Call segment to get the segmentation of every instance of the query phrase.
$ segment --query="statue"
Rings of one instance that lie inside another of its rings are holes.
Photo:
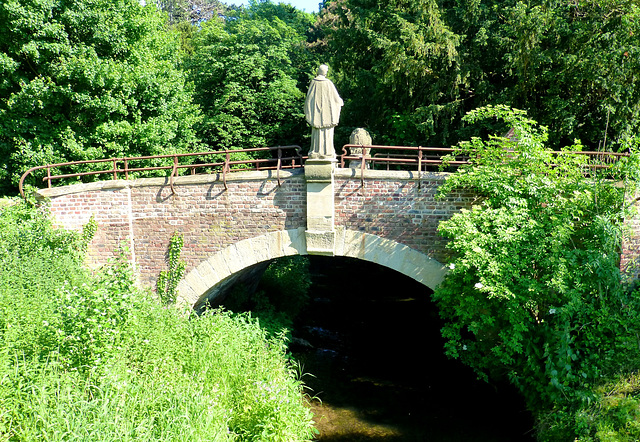
[[[306,97],[304,110],[306,121],[312,126],[311,147],[309,153],[309,159],[328,158],[335,159],[336,156],[333,143],[334,128],[337,126],[343,101],[340,97],[333,83],[326,77],[329,67],[323,64],[319,68],[317,72],[317,76],[312,80]]]

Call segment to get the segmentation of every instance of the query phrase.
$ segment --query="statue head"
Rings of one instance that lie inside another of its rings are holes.
[[[323,64],[319,66],[317,73],[318,76],[326,76],[328,72],[328,66],[324,64]]]

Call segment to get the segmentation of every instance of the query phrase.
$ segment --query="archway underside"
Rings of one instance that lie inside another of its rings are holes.
[[[227,287],[247,275],[247,270],[255,269],[258,265],[284,256],[299,255],[308,255],[304,228],[273,232],[257,237],[244,240],[230,246],[216,253],[188,273],[178,285],[178,301],[195,309],[201,308],[208,300],[215,302],[223,287]],[[395,270],[416,280],[433,290],[443,279],[447,269],[439,262],[418,251],[400,243],[362,232],[337,228],[334,255],[366,260]]]

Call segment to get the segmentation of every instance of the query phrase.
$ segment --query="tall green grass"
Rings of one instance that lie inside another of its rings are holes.
[[[0,219],[0,440],[17,441],[46,440],[51,441],[125,441],[129,440],[196,441],[290,441],[309,440],[314,433],[311,413],[305,406],[302,385],[295,370],[287,361],[283,337],[268,335],[251,317],[218,310],[200,316],[160,304],[148,294],[134,288],[131,270],[122,262],[115,262],[96,275],[89,274],[81,265],[86,236],[53,229],[44,214],[21,202],[1,210]]]

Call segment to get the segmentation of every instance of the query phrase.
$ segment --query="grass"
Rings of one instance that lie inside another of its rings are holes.
[[[312,416],[304,401],[303,386],[286,356],[286,346],[282,337],[268,335],[251,316],[216,310],[201,316],[162,305],[149,294],[135,289],[130,269],[122,262],[115,262],[95,276],[82,269],[82,253],[87,237],[51,228],[45,214],[22,203],[4,206],[0,213],[0,441],[70,441],[81,440],[102,441],[155,440],[188,441],[292,441],[309,440],[314,435]]]

